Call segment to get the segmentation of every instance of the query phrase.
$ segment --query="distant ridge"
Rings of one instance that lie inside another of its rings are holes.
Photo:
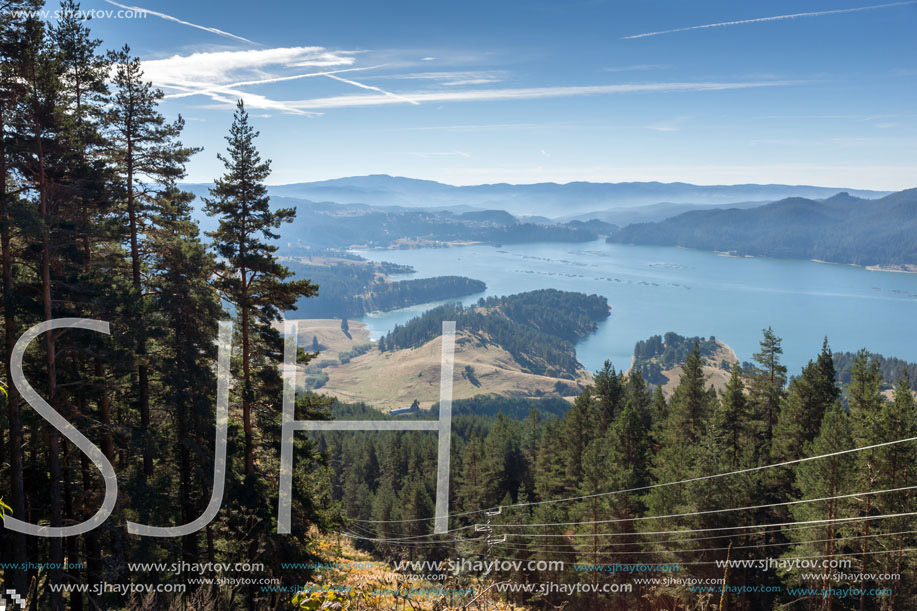
[[[793,197],[750,209],[723,209],[690,211],[657,223],[642,223],[630,225],[612,234],[607,241],[633,244],[674,246],[717,251],[739,255],[767,256],[778,258],[813,259],[829,262],[909,269],[917,264],[917,189],[909,189],[877,199],[866,199],[844,192],[822,200]]]
[[[505,183],[457,186],[431,181],[380,174],[274,186],[269,188],[273,195],[306,199],[319,202],[424,208],[462,205],[494,210],[504,210],[516,215],[570,216],[589,212],[660,203],[723,204],[738,202],[768,202],[790,197],[824,199],[845,191],[856,198],[875,199],[889,194],[889,192],[803,185],[759,184],[717,185],[706,186],[679,182],[668,183],[656,182],[588,182],[516,184]],[[206,186],[198,184],[185,186],[200,195]]]

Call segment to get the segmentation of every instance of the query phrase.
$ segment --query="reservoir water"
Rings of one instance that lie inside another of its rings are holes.
[[[583,244],[538,243],[502,246],[476,245],[448,248],[354,251],[368,259],[411,265],[418,273],[391,279],[460,275],[485,281],[486,291],[460,300],[467,305],[484,296],[513,294],[544,287],[606,296],[613,312],[594,334],[577,343],[577,357],[589,371],[596,371],[607,358],[620,370],[629,367],[635,342],[670,331],[687,336],[713,336],[734,348],[740,360],[749,361],[758,349],[763,329],[769,326],[783,339],[784,361],[792,376],[819,351],[826,335],[834,351],[853,351],[864,347],[873,352],[917,362],[917,274],[871,271],[855,267],[805,261],[731,257],[671,247],[649,247],[608,244],[601,240]],[[439,303],[364,316],[374,339]]]

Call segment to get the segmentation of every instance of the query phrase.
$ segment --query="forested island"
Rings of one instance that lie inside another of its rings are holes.
[[[389,263],[373,263],[359,257],[349,259],[341,260],[334,258],[287,258],[286,265],[299,278],[307,279],[320,287],[317,297],[301,299],[297,304],[297,315],[309,318],[359,317],[370,312],[392,310],[435,301],[458,298],[483,292],[487,284],[477,280],[458,276],[443,276],[428,278],[390,281],[385,277],[391,274],[413,273],[413,268]]]
[[[676,246],[735,254],[812,260],[868,266],[880,266],[900,268],[917,265],[917,188],[891,194],[877,200],[868,200],[842,193],[824,200],[814,200],[796,197],[749,209],[727,209],[692,211],[655,223],[643,223],[630,225],[613,233],[607,238],[609,242],[646,245]]]

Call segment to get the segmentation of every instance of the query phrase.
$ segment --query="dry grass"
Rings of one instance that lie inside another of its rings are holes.
[[[704,364],[703,369],[708,378],[708,385],[712,385],[719,393],[724,389],[732,373],[721,368],[720,363],[725,360],[731,365],[739,362],[736,353],[727,345],[717,340],[718,349],[712,357],[704,357]],[[669,380],[663,387],[663,392],[667,398],[671,398],[680,380],[683,371],[683,367],[679,365],[668,370],[664,370],[662,374]]]
[[[375,348],[343,365],[330,366],[323,369],[330,379],[319,391],[347,402],[365,402],[383,410],[407,407],[416,399],[422,408],[428,408],[439,401],[442,340],[437,338],[417,348],[381,353]],[[577,381],[526,373],[510,354],[499,347],[483,344],[474,336],[459,331],[456,336],[453,399],[460,399],[489,394],[518,397],[532,397],[558,394],[555,387],[559,381],[578,391],[591,381],[591,377],[583,368],[578,372]],[[336,358],[338,353],[370,341],[364,324],[349,322],[352,340],[348,340],[340,330],[340,320],[300,320],[300,345],[308,349],[314,336],[328,349],[321,352],[316,361]],[[466,371],[466,367],[472,367],[471,376]]]
[[[347,337],[341,329],[341,319],[302,319],[297,321],[299,332],[298,345],[306,350],[311,350],[313,336],[316,337],[319,343],[323,347],[315,361],[326,359],[336,359],[339,353],[350,351],[356,346],[370,343],[370,335],[365,323],[348,320],[350,338]]]

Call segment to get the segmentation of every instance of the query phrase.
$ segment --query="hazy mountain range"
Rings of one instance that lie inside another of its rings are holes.
[[[614,242],[648,245],[674,246],[780,258],[813,259],[842,263],[901,266],[917,264],[917,189],[909,189],[877,199],[866,199],[843,193],[820,201],[796,197],[745,210],[736,208],[687,212],[660,222],[632,224],[614,233],[607,240]]]
[[[432,181],[382,175],[367,175],[312,182],[272,186],[268,189],[272,195],[322,202],[415,208],[437,208],[461,206],[467,211],[467,207],[504,210],[518,216],[572,217],[586,214],[590,218],[613,209],[658,204],[691,204],[708,206],[712,204],[733,204],[737,202],[764,203],[789,197],[826,198],[845,191],[856,197],[872,199],[884,196],[890,192],[799,185],[755,184],[702,186],[685,183],[638,182],[600,183],[587,182],[522,184],[518,185],[505,183],[465,186],[455,186]],[[183,185],[198,194],[206,193],[207,184]],[[621,223],[613,218],[601,218],[608,222]]]
[[[809,186],[755,185],[700,186],[683,183],[547,183],[524,185],[499,184],[458,187],[436,182],[377,175],[269,187],[274,205],[298,208],[296,222],[281,229],[284,252],[311,248],[344,248],[355,245],[385,247],[428,244],[432,242],[478,241],[497,244],[539,241],[587,241],[606,234],[614,242],[685,247],[752,255],[819,260],[864,265],[917,265],[917,188],[894,193]],[[204,231],[215,228],[215,220],[199,212],[198,218]],[[208,184],[185,184],[185,188],[201,196],[207,194]]]

